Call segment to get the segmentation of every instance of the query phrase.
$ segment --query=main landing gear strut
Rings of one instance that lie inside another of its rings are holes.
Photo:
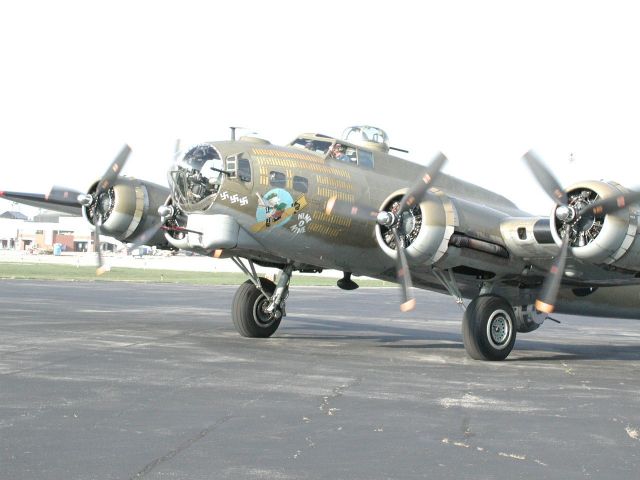
[[[252,261],[248,260],[249,268],[246,267],[240,258],[232,257],[234,262],[250,279],[240,285],[233,299],[231,314],[234,325],[241,336],[257,338],[266,338],[272,336],[278,328],[282,319],[286,314],[285,303],[289,290],[289,285],[293,268],[291,264],[285,266],[278,278],[277,285],[265,278],[258,277]]]
[[[531,313],[521,311],[517,317],[511,304],[505,298],[492,294],[485,294],[477,297],[465,308],[463,298],[452,271],[444,271],[434,268],[432,273],[444,286],[464,311],[462,327],[463,341],[467,353],[471,358],[479,360],[504,360],[512,350],[516,339],[516,331],[526,332],[535,329],[538,325],[530,321]]]

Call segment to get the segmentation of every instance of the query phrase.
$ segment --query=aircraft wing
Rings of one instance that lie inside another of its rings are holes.
[[[82,212],[80,203],[78,203],[77,198],[57,198],[53,196],[45,194],[29,193],[5,191],[0,191],[0,198],[19,203],[38,208],[46,209],[73,215],[81,216]]]

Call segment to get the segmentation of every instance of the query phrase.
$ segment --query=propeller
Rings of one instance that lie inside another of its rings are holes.
[[[640,192],[630,192],[618,196],[606,198],[584,205],[579,208],[569,204],[569,200],[565,190],[537,154],[531,150],[524,154],[523,158],[540,185],[547,194],[557,205],[555,212],[556,218],[567,225],[577,225],[584,215],[601,215],[615,213],[633,203],[640,201]],[[555,310],[555,304],[564,274],[571,238],[569,229],[563,229],[560,233],[563,238],[559,255],[555,259],[539,293],[535,306],[538,311],[549,314]]]
[[[530,150],[524,154],[523,158],[540,185],[550,198],[559,206],[567,206],[567,196],[565,191],[561,186],[553,174],[549,170],[535,152]]]
[[[119,176],[131,152],[131,148],[125,144],[120,152],[112,162],[98,183],[93,198],[93,202],[95,206],[94,213],[95,239],[95,247],[97,254],[97,261],[98,267],[96,272],[99,276],[110,269],[103,264],[100,240],[100,230],[106,214],[105,207],[104,194],[109,195],[108,190],[112,187]]]
[[[120,152],[112,162],[98,183],[95,192],[84,194],[75,190],[57,186],[53,187],[47,197],[50,200],[60,203],[69,202],[69,204],[78,204],[93,210],[94,238],[94,243],[97,259],[97,268],[96,273],[100,275],[109,270],[109,267],[104,265],[101,250],[100,234],[101,228],[104,222],[106,213],[105,209],[109,204],[108,191],[114,184],[121,172],[131,152],[131,148],[127,145],[124,145]]]
[[[408,264],[405,253],[405,244],[404,240],[400,238],[396,227],[392,227],[392,231],[396,246],[397,253],[396,260],[397,277],[402,291],[402,302],[399,309],[403,312],[414,310],[416,303],[412,293],[412,283]]]
[[[354,204],[339,200],[335,197],[329,198],[325,210],[326,215],[334,214],[366,221],[374,221],[380,225],[388,228],[392,233],[396,251],[396,268],[397,280],[401,287],[402,302],[399,309],[404,312],[410,311],[415,308],[416,302],[413,296],[411,276],[406,255],[406,236],[404,218],[405,213],[413,208],[422,201],[433,181],[438,175],[447,160],[444,154],[438,153],[427,167],[421,176],[408,190],[397,205],[389,211],[378,211],[365,206]]]
[[[570,236],[566,235],[563,240],[560,253],[554,261],[546,277],[535,304],[535,308],[539,311],[550,315],[555,309],[555,303],[560,287],[565,268],[568,251]]]
[[[404,212],[407,207],[412,208],[416,202],[420,202],[424,197],[433,179],[437,176],[447,160],[446,156],[443,153],[439,152],[434,158],[425,170],[423,175],[404,196],[400,202],[399,213]]]
[[[102,219],[102,215],[100,215],[95,218],[94,223],[94,249],[96,253],[97,259],[97,265],[96,274],[101,275],[106,272],[111,269],[106,265],[103,262],[101,250],[100,233],[100,229],[103,221]]]
[[[576,212],[569,207],[566,192],[555,177],[536,153],[530,150],[524,154],[523,159],[544,191],[557,204],[556,216],[564,221],[573,220]],[[560,288],[568,254],[570,235],[565,232],[560,252],[554,261],[544,281],[534,307],[541,312],[549,314],[554,311],[557,297]]]

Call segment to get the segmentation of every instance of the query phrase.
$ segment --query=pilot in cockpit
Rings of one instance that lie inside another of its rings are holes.
[[[332,148],[330,154],[330,156],[336,160],[343,162],[350,163],[351,161],[350,157],[345,154],[345,147],[339,143],[336,143]]]

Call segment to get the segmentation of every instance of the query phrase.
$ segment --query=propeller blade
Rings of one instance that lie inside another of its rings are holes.
[[[100,229],[102,222],[102,214],[98,214],[95,222],[94,229],[94,249],[96,253],[97,261],[97,265],[96,274],[101,275],[107,271],[108,271],[108,267],[104,266],[101,250],[100,233]]]
[[[412,294],[412,284],[410,272],[405,254],[404,243],[400,238],[396,227],[392,228],[392,230],[396,247],[396,255],[397,279],[401,287],[402,295],[402,302],[399,309],[403,312],[407,312],[412,310],[415,308],[416,302]]]
[[[602,199],[591,204],[579,211],[578,215],[581,216],[587,213],[591,213],[595,215],[607,214],[614,213],[627,207],[632,204],[640,201],[640,192],[628,192],[628,193],[621,195]]]
[[[560,253],[556,258],[544,282],[539,296],[535,303],[535,307],[538,311],[549,314],[553,312],[555,308],[555,303],[564,273],[568,253],[569,239],[569,234],[564,237]]]
[[[141,246],[146,244],[151,239],[160,231],[163,224],[162,220],[158,218],[158,220],[140,234],[133,238],[129,245],[127,249],[128,253]]]
[[[424,197],[429,187],[440,172],[447,160],[447,158],[444,154],[440,152],[434,158],[424,172],[423,176],[411,187],[401,200],[398,212],[399,213],[405,212],[406,208],[411,208],[415,203],[419,203]]]
[[[98,184],[95,195],[97,197],[104,191],[111,187],[120,174],[131,152],[131,148],[125,144],[121,151],[108,168]]]
[[[370,208],[349,203],[338,199],[334,196],[328,200],[325,208],[325,212],[328,216],[333,214],[345,217],[349,217],[361,220],[367,221],[371,220],[376,221],[379,212]]]
[[[78,196],[84,194],[76,190],[64,187],[58,186],[53,186],[50,192],[45,197],[47,201],[61,205],[73,205],[71,206],[79,205]]]
[[[567,205],[567,197],[566,193],[557,180],[550,171],[544,164],[540,158],[531,150],[530,150],[524,154],[523,158],[540,185],[547,194],[558,206]]]

